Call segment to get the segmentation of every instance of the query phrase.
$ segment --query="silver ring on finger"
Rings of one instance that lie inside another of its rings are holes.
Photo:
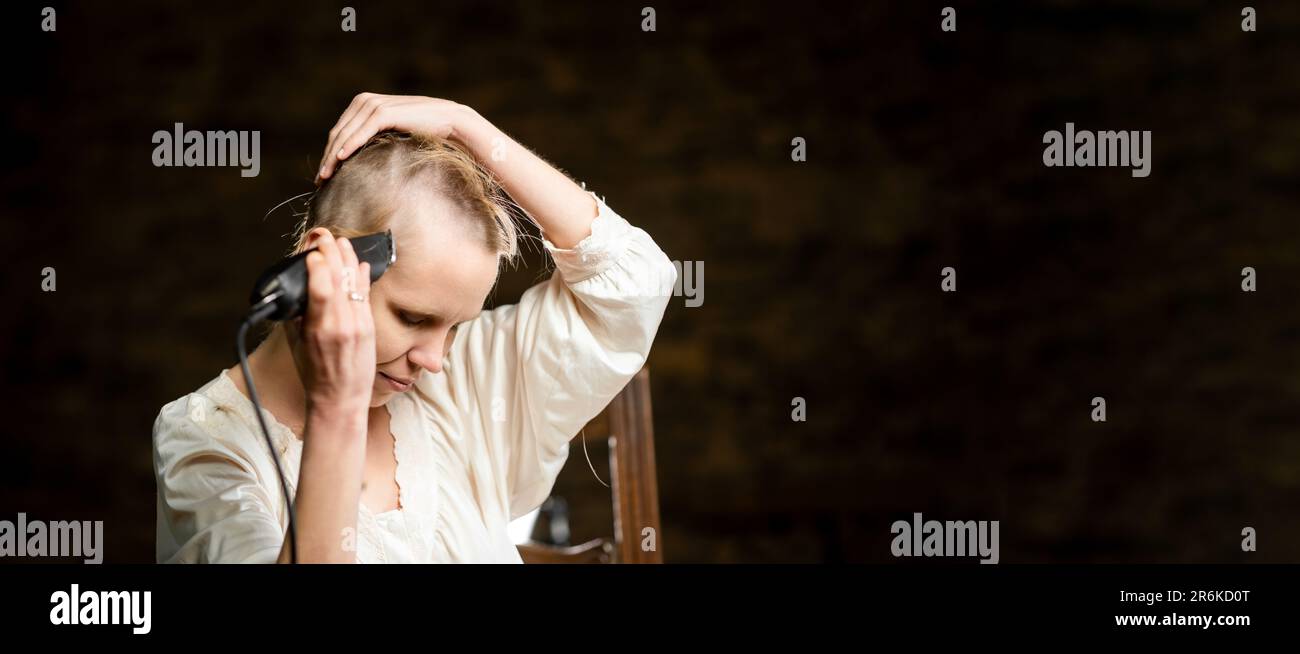
[[[348,299],[355,302],[365,302],[365,296],[360,293],[355,291],[351,291],[348,295]]]

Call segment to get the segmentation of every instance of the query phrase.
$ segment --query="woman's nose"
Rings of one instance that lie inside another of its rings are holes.
[[[411,350],[408,356],[414,364],[432,373],[437,373],[441,372],[442,364],[442,348],[420,347]]]

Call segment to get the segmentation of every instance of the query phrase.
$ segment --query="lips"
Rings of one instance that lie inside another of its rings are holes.
[[[381,373],[393,380],[404,385],[409,385],[413,383],[414,379],[412,378],[404,378],[393,375],[388,374],[381,371]]]
[[[395,376],[379,371],[379,374],[383,377],[397,390],[407,390],[414,382],[414,378],[403,378]]]

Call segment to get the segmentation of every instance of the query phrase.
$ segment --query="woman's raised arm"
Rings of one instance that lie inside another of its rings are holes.
[[[512,139],[471,108],[448,100],[419,96],[400,96],[363,93],[357,95],[331,130],[316,182],[330,176],[337,165],[366,143],[375,134],[390,129],[452,140],[461,144],[485,167],[489,169],[519,206],[536,221],[546,237],[559,248],[571,248],[591,233],[591,224],[597,214],[597,207],[593,198],[564,174]]]

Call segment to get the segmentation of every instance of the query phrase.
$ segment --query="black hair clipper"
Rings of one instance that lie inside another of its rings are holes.
[[[307,303],[307,273],[305,258],[313,249],[285,258],[262,273],[254,285],[250,297],[251,309],[248,321],[255,323],[267,320],[288,320],[304,315]],[[368,262],[370,266],[370,282],[376,281],[396,259],[396,248],[390,229],[385,232],[349,239],[357,256],[359,262]]]

